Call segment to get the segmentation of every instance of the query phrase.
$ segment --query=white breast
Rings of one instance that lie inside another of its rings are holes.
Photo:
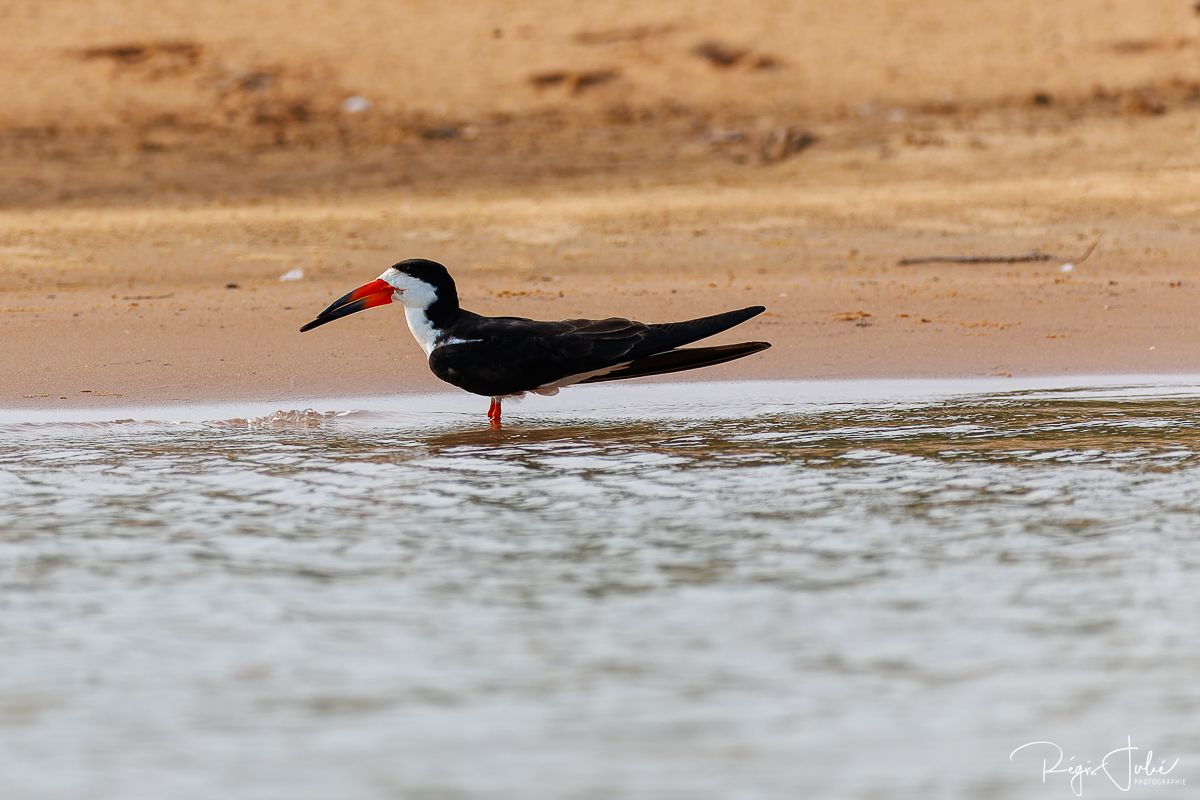
[[[405,315],[411,332],[419,345],[428,357],[436,347],[454,344],[460,344],[483,341],[479,339],[463,339],[447,336],[436,329],[429,320],[425,313],[424,309],[405,306]]]
[[[408,325],[415,339],[427,356],[441,343],[438,339],[438,331],[429,320],[423,308],[416,308],[405,306],[405,314]]]

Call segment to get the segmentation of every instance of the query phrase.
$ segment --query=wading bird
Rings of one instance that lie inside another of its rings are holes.
[[[403,304],[409,328],[426,355],[430,369],[439,379],[472,393],[492,398],[487,417],[499,428],[502,400],[530,393],[553,395],[565,386],[663,374],[719,364],[767,349],[770,343],[754,342],[680,349],[685,345],[727,330],[765,311],[760,305],[687,321],[649,324],[624,319],[540,321],[514,317],[487,317],[461,309],[454,281],[443,264],[424,259],[408,259],[389,267],[382,275],[334,301],[312,321],[300,328],[301,333],[360,311],[396,302]]]

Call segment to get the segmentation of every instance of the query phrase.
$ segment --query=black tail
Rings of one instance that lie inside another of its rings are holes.
[[[720,364],[768,349],[772,344],[765,342],[746,342],[736,344],[707,347],[672,350],[637,359],[614,371],[586,379],[582,383],[600,382],[671,373]],[[748,315],[714,331],[723,330],[763,310],[758,308]],[[745,312],[729,312],[729,314],[706,319],[715,319]]]
[[[709,337],[729,329],[765,311],[764,306],[754,306],[746,308],[691,320],[677,322],[654,324],[649,326],[661,335],[646,340],[658,351],[667,351]]]

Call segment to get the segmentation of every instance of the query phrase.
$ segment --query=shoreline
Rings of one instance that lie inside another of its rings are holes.
[[[1200,394],[1200,373],[1115,374],[1072,374],[1001,377],[992,376],[799,379],[738,378],[685,380],[662,378],[592,386],[565,387],[557,397],[529,396],[508,402],[505,419],[515,423],[524,415],[543,419],[584,409],[610,408],[616,417],[640,417],[638,405],[623,405],[644,400],[663,404],[665,392],[676,391],[669,400],[682,403],[689,413],[720,415],[723,404],[753,395],[754,402],[766,408],[786,397],[806,405],[920,403],[981,396],[998,397],[1046,392],[1065,393],[1121,392],[1128,397],[1161,396],[1163,390],[1186,389]],[[206,398],[180,403],[120,403],[118,398],[87,405],[30,406],[0,405],[0,426],[109,423],[204,422],[240,419],[251,422],[276,415],[303,415],[311,412],[326,418],[390,412],[419,415],[462,414],[469,418],[483,418],[487,399],[448,387],[446,391],[404,390],[383,394],[298,395],[275,398]]]

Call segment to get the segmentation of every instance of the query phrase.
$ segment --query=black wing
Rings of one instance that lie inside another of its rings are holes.
[[[759,306],[681,322],[649,324],[618,318],[546,322],[510,317],[489,318],[467,313],[446,332],[456,343],[443,345],[432,352],[429,363],[436,376],[475,394],[499,396],[598,378],[605,372],[722,332],[764,311]]]
[[[736,344],[708,347],[676,349],[638,359],[604,374],[592,376],[580,381],[580,383],[592,383],[665,374],[721,364],[763,351],[771,346],[768,342],[747,342]]]

